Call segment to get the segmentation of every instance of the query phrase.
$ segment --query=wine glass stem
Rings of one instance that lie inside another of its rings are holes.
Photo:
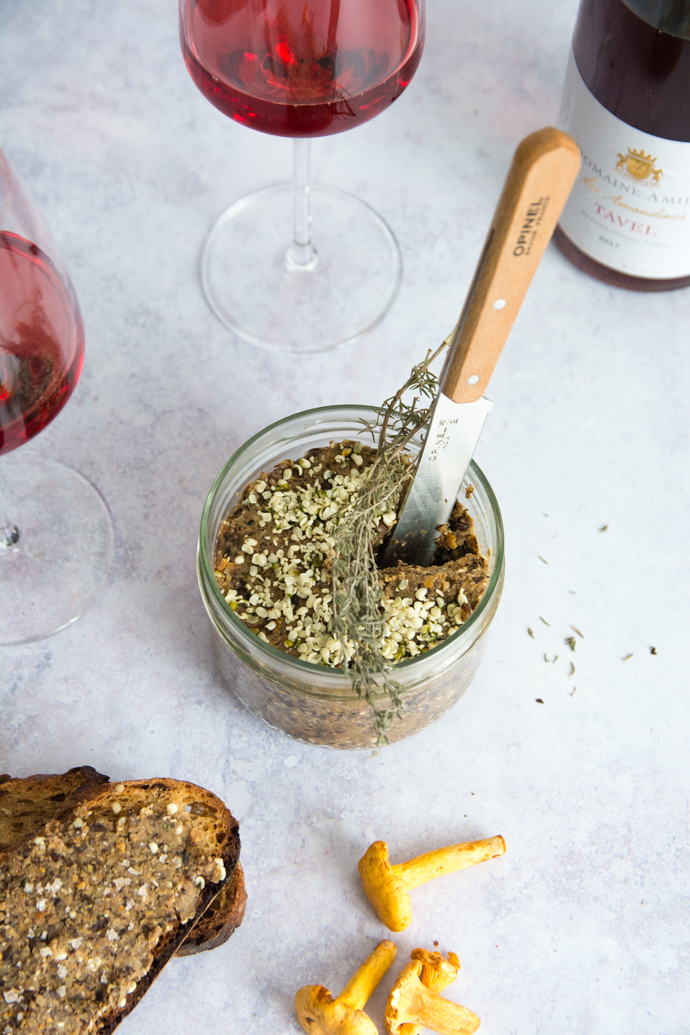
[[[294,177],[293,192],[293,243],[288,252],[288,265],[292,268],[307,270],[313,269],[319,259],[311,239],[310,182],[310,151],[311,141],[307,138],[294,138],[293,143]]]
[[[0,552],[4,549],[8,549],[14,546],[19,540],[19,531],[15,525],[9,520],[5,508],[4,501],[6,497],[3,472],[0,469]]]

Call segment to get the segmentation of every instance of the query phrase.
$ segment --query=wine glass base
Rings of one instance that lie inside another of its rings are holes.
[[[19,529],[19,538],[14,546],[0,547],[0,646],[15,645],[43,639],[66,627],[85,613],[107,583],[113,563],[115,535],[107,505],[98,490],[81,474],[67,465],[22,450],[2,458],[4,501],[8,517]]]
[[[201,263],[201,278],[206,298],[217,317],[237,335],[260,347],[277,352],[315,352],[337,348],[359,337],[379,323],[390,309],[399,290],[402,273],[401,251],[389,226],[369,205],[349,193],[320,185],[311,187],[313,238],[317,261],[302,269],[290,260],[293,194],[292,185],[282,185],[255,192],[237,202],[218,219],[205,242]]]

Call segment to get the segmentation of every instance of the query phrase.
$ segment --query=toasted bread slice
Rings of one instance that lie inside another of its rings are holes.
[[[29,834],[54,817],[59,808],[78,790],[85,785],[106,783],[109,779],[88,765],[71,769],[64,774],[46,775],[41,774],[21,779],[0,778],[0,852],[8,852]]]
[[[234,873],[239,853],[238,825],[221,800],[208,791],[183,781],[157,779],[82,787],[36,835],[31,835],[0,859],[0,988],[0,1031],[20,1030],[27,1035],[109,1035],[140,999],[210,903]]]
[[[88,784],[107,783],[109,779],[89,766],[76,767],[63,774],[39,775],[23,778],[0,777],[0,853],[10,851],[30,833],[39,831],[77,791]],[[217,947],[225,943],[242,922],[247,897],[243,873],[239,862],[236,871],[222,890],[213,900],[202,917],[176,952],[177,956],[186,956]]]

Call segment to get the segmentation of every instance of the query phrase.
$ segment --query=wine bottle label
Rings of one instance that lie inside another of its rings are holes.
[[[639,131],[616,117],[595,98],[582,79],[571,50],[562,99],[558,125],[576,139],[582,152],[582,167],[560,221],[561,228],[572,242],[590,257],[611,268],[634,276],[658,279],[670,279],[690,275],[690,143],[662,138]]]

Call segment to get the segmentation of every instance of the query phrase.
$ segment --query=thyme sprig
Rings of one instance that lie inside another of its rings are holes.
[[[449,343],[452,334],[435,350],[429,350],[423,362],[414,366],[404,385],[377,409],[375,420],[362,420],[377,445],[376,460],[361,478],[362,485],[350,509],[336,529],[332,570],[333,590],[333,606],[332,633],[340,642],[349,661],[348,670],[353,690],[368,702],[373,712],[377,746],[387,743],[387,733],[396,717],[401,718],[405,713],[404,687],[391,676],[391,663],[381,652],[385,628],[385,616],[381,604],[382,595],[376,562],[376,550],[381,518],[395,512],[405,481],[414,475],[414,465],[406,455],[405,450],[414,436],[428,423],[438,388],[438,378],[428,368]],[[390,707],[378,708],[376,695],[388,696]]]

